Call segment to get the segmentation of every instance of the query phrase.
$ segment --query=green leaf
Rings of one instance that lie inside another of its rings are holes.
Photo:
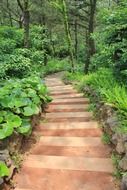
[[[24,116],[30,116],[34,115],[33,109],[29,106],[28,106],[24,108],[24,113],[23,111]]]
[[[7,123],[3,124],[2,125],[2,129],[0,129],[0,139],[5,139],[5,138],[10,136],[10,134],[11,136],[14,130],[12,126]]]
[[[24,135],[30,134],[32,129],[31,125],[30,120],[26,119],[23,119],[22,124],[18,129],[17,127],[17,131],[22,134],[26,134]]]
[[[10,96],[6,96],[8,97],[4,97],[3,100],[2,98],[0,102],[2,106],[6,108],[9,107],[9,104],[12,100]]]
[[[4,162],[0,162],[0,177],[9,176],[9,174],[10,172],[8,168]]]
[[[22,122],[21,118],[17,115],[11,114],[10,114],[5,118],[8,120],[6,120],[8,124],[15,128],[19,127],[20,126]]]
[[[2,123],[3,119],[2,115],[1,117],[0,115],[0,123]]]
[[[31,107],[33,111],[33,112],[35,115],[39,114],[40,110],[38,106],[34,104],[32,104]]]

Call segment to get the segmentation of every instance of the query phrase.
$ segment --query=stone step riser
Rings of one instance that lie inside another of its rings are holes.
[[[102,133],[100,129],[69,129],[71,130],[67,129],[69,130],[63,129],[64,130],[60,129],[56,130],[46,129],[38,127],[37,129],[37,133],[41,134],[39,135],[48,136],[52,136],[67,137],[101,137],[102,135]]]
[[[87,121],[92,120],[93,116],[93,114],[89,112],[59,112],[61,113],[56,112],[54,113],[48,113],[46,114],[46,118],[47,122],[56,121],[56,122],[60,121],[58,122],[65,121],[78,121],[76,122],[83,121]]]
[[[46,110],[46,112],[50,113],[53,112],[83,112],[88,110],[87,106],[86,108],[55,108],[55,106],[53,107],[51,107]]]
[[[46,122],[78,122],[76,123],[81,122],[87,122],[92,121],[92,118],[90,117],[84,117],[86,118],[82,117],[77,118],[73,117],[75,118],[71,117],[73,118],[50,118],[46,119]]]
[[[53,90],[57,91],[58,89],[58,91],[61,90],[70,90],[75,89],[71,86],[56,86],[52,87],[48,87],[48,89],[52,91]]]
[[[56,96],[63,95],[69,95],[67,96],[75,94],[78,92],[74,91],[66,91],[62,92],[53,92],[49,94],[52,96],[56,95],[54,96],[58,95]]]
[[[81,110],[80,109],[84,111],[86,110],[87,111],[89,107],[89,104],[81,105],[83,104],[73,104],[67,105],[69,104],[59,105],[52,105],[50,104],[47,109],[46,111],[49,112],[54,112],[54,110],[59,111],[64,110],[68,110],[66,111],[71,110],[72,110],[71,112],[73,112],[74,109],[74,112],[76,109],[79,110],[77,109]],[[76,111],[79,112],[80,112],[80,111]]]
[[[53,99],[62,99],[71,98],[69,99],[78,98],[82,98],[83,96],[83,94],[78,94],[77,92],[77,94],[63,95],[58,95],[60,96],[56,95],[52,96]]]
[[[90,103],[88,102],[90,101],[86,98],[75,98],[71,99],[65,98],[67,99],[56,99],[51,102],[50,105],[64,105],[68,104],[68,105],[72,104],[73,105],[80,104],[81,105]]]
[[[80,156],[91,158],[95,158],[93,157],[100,158],[110,158],[110,152],[108,147],[102,146],[95,146],[97,147],[89,146],[81,147],[77,147],[69,146],[71,147],[61,146],[62,147],[54,146],[44,146],[44,145],[40,143],[32,149],[31,154],[41,155],[56,156],[68,156],[68,157],[72,156],[76,157]]]
[[[98,127],[99,127],[97,122],[95,121],[91,121],[89,122],[77,122],[79,123],[73,122],[67,122],[61,123],[57,122],[51,123],[43,123],[45,122],[40,123],[40,126],[37,126],[41,129],[42,128],[53,130],[56,129],[54,130],[58,129],[62,129],[66,130],[71,129],[80,129],[78,130],[83,129],[88,129],[86,130],[91,129],[91,130],[94,129],[98,129]]]
[[[102,141],[101,143],[101,138],[97,137],[61,137],[45,136],[40,136],[40,143],[45,146],[62,146],[71,147],[69,146],[78,147],[86,147],[90,146],[91,148],[91,146],[95,147],[99,146],[103,146]]]

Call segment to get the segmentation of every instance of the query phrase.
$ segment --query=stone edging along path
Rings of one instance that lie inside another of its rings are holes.
[[[98,124],[93,118],[92,113],[88,112],[89,100],[83,97],[83,94],[78,93],[71,85],[64,85],[60,79],[59,75],[53,75],[46,78],[46,83],[49,89],[50,93],[53,98],[52,102],[47,109],[45,120],[36,128],[36,132],[40,137],[37,143],[31,150],[30,154],[26,158],[23,163],[22,168],[20,172],[16,177],[17,186],[14,190],[119,190],[112,175],[114,171],[110,153],[110,148],[102,143],[101,138],[102,133],[100,127],[99,129]]]

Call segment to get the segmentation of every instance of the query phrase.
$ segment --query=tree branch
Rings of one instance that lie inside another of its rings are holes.
[[[21,0],[17,0],[17,2],[21,10],[23,11],[24,9],[20,1]]]

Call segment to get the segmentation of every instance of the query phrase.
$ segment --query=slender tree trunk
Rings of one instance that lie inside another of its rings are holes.
[[[74,22],[74,27],[75,41],[75,58],[77,61],[78,57],[78,22],[77,17],[76,15]],[[77,10],[77,5],[78,1],[76,0],[75,1],[75,10]]]
[[[78,57],[78,30],[77,19],[75,19],[75,25],[74,23],[75,28],[74,33],[75,31],[75,58],[77,61]]]
[[[29,5],[29,0],[24,0],[24,2],[23,6],[20,0],[17,0],[17,2],[21,10],[23,15],[23,19],[24,33],[24,47],[27,48],[29,47],[29,30],[30,20]],[[19,24],[21,24],[20,22]]]
[[[27,48],[29,47],[29,30],[30,18],[30,14],[28,9],[29,1],[30,0],[24,0],[24,14],[23,12],[24,16],[24,47]]]
[[[88,37],[87,44],[87,60],[85,65],[85,69],[84,69],[86,74],[87,74],[89,70],[90,60],[93,55],[94,55],[95,51],[95,46],[94,39],[90,36],[93,34],[94,30],[94,20],[96,8],[96,1],[98,0],[90,0],[90,12],[89,23],[88,32],[87,39]]]
[[[7,0],[7,6],[9,18],[10,22],[10,26],[13,27],[12,15],[11,14],[9,3],[9,1]]]
[[[61,0],[61,2],[63,10],[63,14],[64,24],[66,36],[67,44],[68,44],[68,48],[70,56],[70,60],[72,68],[73,73],[74,71],[74,57],[73,52],[72,41],[71,37],[70,32],[68,21],[68,17],[66,4],[65,0]]]
[[[23,25],[22,16],[20,16],[19,20],[18,24],[19,22],[19,28],[22,29],[23,27]]]

